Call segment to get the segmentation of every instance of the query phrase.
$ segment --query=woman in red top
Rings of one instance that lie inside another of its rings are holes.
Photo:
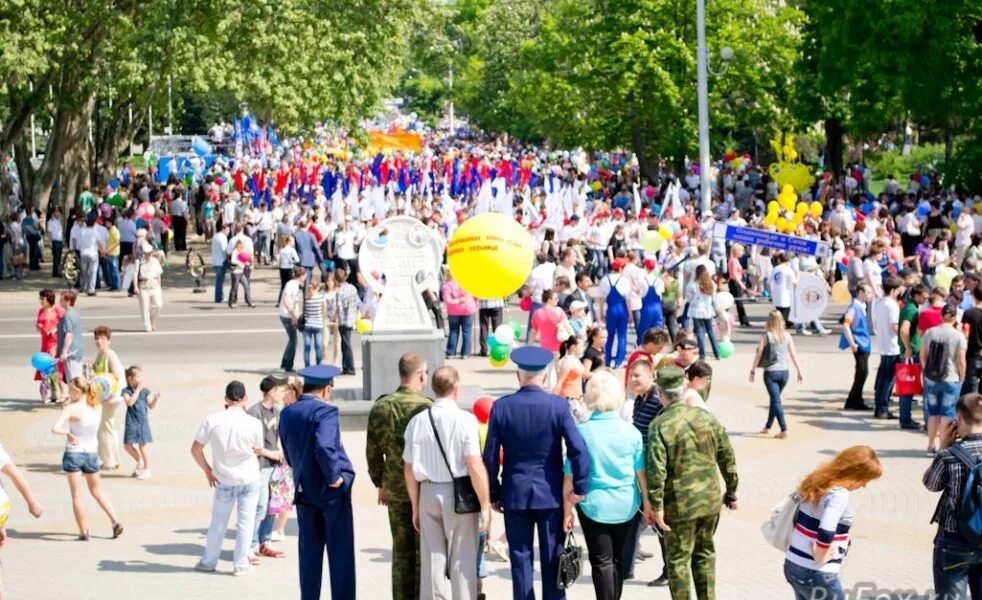
[[[462,289],[447,270],[447,278],[442,287],[442,298],[446,306],[449,325],[449,332],[446,350],[446,357],[449,358],[456,354],[458,337],[462,338],[459,357],[463,358],[471,354],[472,343],[471,341],[474,315],[478,310],[478,303],[476,298]]]
[[[36,329],[41,337],[41,351],[54,356],[57,346],[57,326],[64,314],[64,309],[55,302],[55,294],[53,290],[46,289],[39,291],[39,298],[41,306],[38,312],[36,323]],[[40,393],[41,401],[57,402],[61,394],[64,372],[63,365],[59,362],[57,366],[57,372],[53,378],[42,376],[40,372],[35,372],[34,381],[40,381]]]
[[[558,305],[558,296],[554,290],[545,290],[542,295],[543,305],[532,317],[530,337],[528,343],[532,345],[537,344],[555,354],[559,351],[562,342],[559,338],[559,332],[560,324],[567,319],[565,312]]]

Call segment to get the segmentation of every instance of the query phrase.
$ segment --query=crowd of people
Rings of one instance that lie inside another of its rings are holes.
[[[639,541],[647,530],[656,531],[665,567],[653,585],[668,585],[674,598],[715,597],[713,536],[722,506],[738,508],[735,457],[711,404],[712,361],[727,357],[735,328],[752,326],[745,304],[772,304],[750,365],[751,382],[760,368],[770,410],[761,433],[789,437],[781,397],[794,369],[799,384],[803,376],[793,335],[828,334],[821,321],[791,322],[796,287],[803,274],[815,274],[831,291],[844,287],[850,299],[841,317],[840,349],[853,353],[856,373],[843,405],[927,434],[927,488],[943,491],[934,580],[940,590],[982,584],[978,571],[948,565],[951,553],[971,548],[959,537],[955,503],[968,472],[951,445],[981,458],[979,388],[982,377],[982,202],[915,173],[905,188],[891,175],[878,197],[850,171],[827,174],[796,196],[821,207],[796,219],[791,233],[829,247],[823,255],[798,254],[714,238],[714,224],[775,230],[768,217],[780,189],[767,170],[748,161],[720,165],[712,174],[713,204],[700,211],[697,167],[648,175],[628,153],[553,152],[495,141],[478,143],[433,136],[420,153],[380,153],[360,159],[344,140],[329,137],[249,157],[196,163],[162,183],[127,171],[109,187],[84,192],[63,223],[60,210],[12,209],[0,247],[15,279],[52,261],[52,277],[60,277],[64,239],[75,258],[77,292],[92,295],[101,287],[138,297],[146,331],[157,330],[167,250],[183,252],[202,240],[210,244],[216,304],[256,306],[250,282],[258,269],[279,270],[278,315],[287,337],[279,374],[262,380],[263,400],[250,408],[243,384],[228,384],[223,410],[205,420],[191,452],[215,491],[214,512],[199,570],[214,571],[231,509],[238,511],[234,573],[247,573],[262,557],[282,556],[272,545],[278,523],[294,503],[299,521],[302,597],[319,598],[322,548],[330,554],[332,598],[354,598],[354,535],[349,499],[355,472],[341,445],[336,408],[327,403],[335,378],[356,373],[352,336],[385,292],[385,272],[362,272],[357,253],[369,230],[390,215],[415,216],[445,242],[465,219],[489,210],[511,214],[529,230],[535,251],[534,267],[516,299],[527,314],[525,347],[511,351],[522,388],[497,400],[483,423],[458,408],[461,375],[451,366],[433,369],[413,353],[399,360],[400,389],[374,403],[368,426],[368,471],[392,527],[392,597],[478,598],[486,552],[508,556],[516,599],[532,594],[532,531],[538,529],[544,598],[563,597],[555,583],[568,532],[578,523],[585,538],[597,598],[617,598],[642,554]],[[85,363],[76,291],[43,290],[37,324],[43,350],[60,360],[55,372],[37,375],[42,400],[65,404],[53,432],[67,437],[65,460],[81,540],[90,535],[81,500],[82,479],[109,519],[114,537],[124,532],[97,473],[121,467],[113,416],[121,403],[127,408],[123,445],[139,481],[151,477],[149,413],[161,398],[144,384],[139,366],[126,367],[110,348],[111,330],[96,328],[97,357]],[[796,531],[787,551],[785,575],[800,599],[817,590],[841,594],[837,568],[848,550],[849,493],[881,475],[875,451],[858,446],[844,451],[802,481]],[[458,286],[448,269],[426,297],[435,328],[447,331],[446,358],[492,355],[487,336],[501,326],[510,298],[476,298]],[[872,405],[863,398],[873,346],[880,356]],[[491,508],[504,513],[507,548],[489,532]],[[915,397],[922,396],[923,424],[912,418]],[[304,383],[292,376],[302,347]],[[457,510],[467,486],[473,501],[468,511]],[[889,409],[896,384],[900,416]],[[429,384],[437,399],[422,396]]]

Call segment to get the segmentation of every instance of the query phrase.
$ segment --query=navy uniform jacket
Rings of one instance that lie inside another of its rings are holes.
[[[492,503],[500,502],[502,508],[511,510],[552,509],[562,507],[563,457],[561,441],[565,439],[567,455],[570,461],[575,494],[585,495],[588,487],[589,471],[589,454],[570,412],[567,401],[536,386],[524,386],[515,393],[498,399],[493,405],[489,421],[484,458],[490,477],[490,498]],[[499,449],[504,447],[503,472],[499,485]]]
[[[319,265],[323,262],[322,254],[314,236],[309,232],[305,230],[297,230],[294,234],[295,247],[300,261],[300,265],[306,268],[312,268]]]
[[[312,505],[324,505],[331,501],[348,495],[355,476],[354,468],[345,451],[340,439],[339,412],[337,408],[310,395],[305,394],[295,403],[283,409],[280,415],[279,432],[286,461],[293,471],[297,503]],[[345,483],[337,488],[328,487],[342,476]]]

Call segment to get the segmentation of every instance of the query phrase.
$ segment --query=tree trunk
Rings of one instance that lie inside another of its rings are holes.
[[[831,170],[838,181],[843,167],[843,133],[841,121],[835,117],[830,117],[825,119],[824,125],[826,140],[826,168]]]
[[[57,110],[52,135],[49,140],[34,192],[34,205],[45,210],[50,199],[58,175],[62,173],[62,167],[66,153],[70,149],[88,148],[88,124],[94,105],[94,94],[85,103],[81,110],[77,111],[67,103],[61,102]],[[63,209],[67,207],[70,198],[63,198]],[[65,86],[64,90],[67,94],[70,86]],[[85,168],[84,163],[74,168]]]
[[[31,156],[26,136],[22,135],[14,140],[13,145],[14,157],[18,172],[18,176],[21,187],[21,197],[26,206],[31,206],[36,179],[36,174],[31,163]]]
[[[952,128],[947,124],[943,128],[944,144],[944,155],[946,164],[950,164],[953,153],[953,149],[954,137],[952,133]]]

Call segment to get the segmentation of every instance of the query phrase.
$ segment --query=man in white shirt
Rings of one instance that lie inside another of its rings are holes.
[[[77,226],[72,230],[79,229],[76,242],[80,260],[80,290],[90,296],[94,296],[99,265],[100,250],[105,250],[106,246],[95,228],[96,224],[96,217],[93,213],[86,220],[84,228]]]
[[[404,461],[406,486],[411,501],[413,525],[420,533],[420,598],[476,598],[478,591],[477,563],[478,531],[487,531],[490,521],[490,508],[488,475],[482,460],[477,421],[473,414],[461,410],[456,403],[459,397],[459,374],[453,367],[443,366],[433,373],[431,385],[437,398],[431,409],[420,412],[410,420],[405,433]],[[480,506],[480,512],[461,514],[455,512],[454,479],[467,477],[476,493]]]
[[[786,327],[790,327],[789,315],[794,293],[794,289],[798,282],[797,274],[790,265],[787,257],[782,251],[774,256],[775,266],[769,277],[769,288],[775,308],[783,315]]]
[[[229,228],[227,222],[221,221],[212,240],[212,262],[215,273],[215,291],[214,295],[215,303],[220,304],[224,302],[224,285],[226,273],[228,265],[226,261],[229,242],[228,237]]]
[[[542,305],[542,295],[545,290],[554,288],[555,276],[557,264],[547,261],[545,256],[541,254],[536,257],[537,265],[532,270],[526,283],[532,298],[532,305],[529,311],[526,342],[531,331],[531,322],[534,314]]]
[[[187,219],[187,204],[183,197],[182,193],[179,189],[176,196],[170,204],[170,210],[172,218],[172,225],[174,238],[175,250],[180,251],[186,251]]]
[[[264,448],[262,423],[246,412],[247,397],[244,385],[238,381],[232,381],[227,385],[225,393],[225,409],[207,417],[199,429],[191,448],[191,454],[204,473],[210,486],[215,488],[211,522],[208,530],[205,550],[195,569],[207,572],[215,572],[233,506],[237,508],[237,522],[235,548],[233,558],[235,576],[251,572],[253,564],[258,564],[258,558],[249,555],[259,497],[260,470],[257,456]],[[211,448],[213,464],[209,464],[204,452],[206,444]]]
[[[62,214],[60,207],[55,207],[50,218],[47,222],[46,227],[47,234],[51,244],[52,256],[52,278],[61,278],[61,264],[64,239],[64,234],[63,225],[61,219]]]
[[[888,277],[882,284],[884,295],[877,303],[874,313],[873,330],[877,337],[876,345],[881,356],[879,366],[876,374],[874,395],[875,401],[874,417],[880,419],[892,419],[897,417],[889,410],[889,402],[893,389],[896,365],[900,358],[900,348],[898,339],[900,310],[897,300],[904,291],[903,281],[895,277]]]

